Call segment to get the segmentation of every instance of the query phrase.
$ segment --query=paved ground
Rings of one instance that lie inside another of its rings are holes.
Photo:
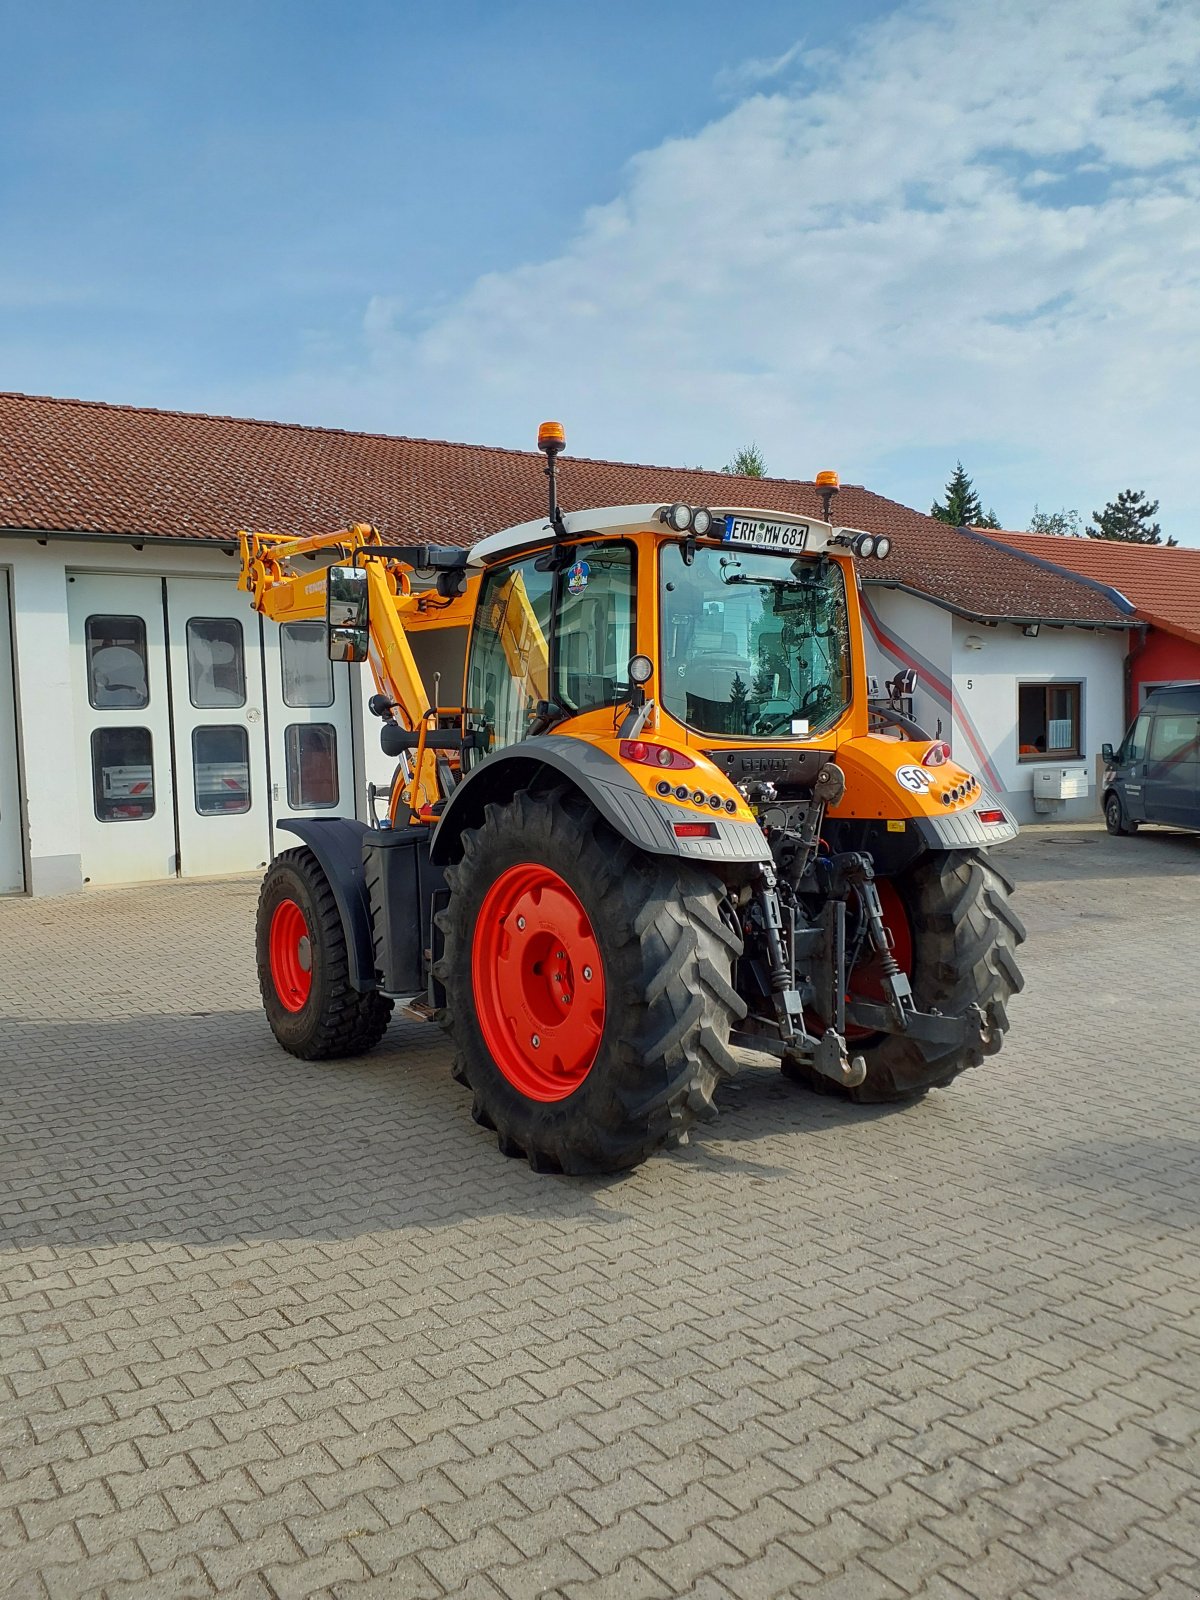
[[[726,1094],[724,1116],[691,1147],[619,1181],[548,1179],[506,1160],[471,1120],[433,1029],[396,1024],[378,1053],[344,1065],[303,1065],[276,1051],[258,1012],[248,956],[255,885],[248,881],[97,893],[78,901],[0,903],[0,1592],[5,1596],[530,1596],[941,1597],[1185,1596],[1200,1593],[1200,1092],[1197,1073],[1200,838],[1041,829],[1007,851],[1031,934],[1012,1041],[996,1062],[921,1106],[881,1114],[840,1108],[755,1068]]]

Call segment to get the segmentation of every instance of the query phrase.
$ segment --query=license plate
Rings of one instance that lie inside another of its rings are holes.
[[[809,525],[785,523],[728,514],[724,520],[723,543],[745,545],[762,549],[800,552],[806,548],[809,532]]]

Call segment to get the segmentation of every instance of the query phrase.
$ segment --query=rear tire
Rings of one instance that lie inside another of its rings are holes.
[[[721,1078],[736,1070],[728,1045],[731,1022],[746,1013],[730,979],[743,939],[722,910],[724,887],[717,878],[686,863],[644,855],[617,835],[576,791],[560,788],[539,795],[524,789],[505,805],[488,805],[483,825],[464,833],[462,861],[445,872],[451,900],[437,918],[446,942],[435,972],[446,992],[445,1024],[456,1046],[453,1076],[472,1091],[475,1121],[495,1131],[503,1153],[523,1157],[539,1172],[598,1173],[631,1169],[663,1145],[683,1143],[692,1124],[714,1118],[713,1094]],[[566,1012],[539,1023],[561,991]]]
[[[345,931],[329,880],[313,852],[305,847],[285,851],[273,861],[264,878],[259,898],[256,933],[258,977],[266,1017],[278,1042],[293,1055],[308,1060],[360,1055],[376,1044],[387,1028],[394,1002],[375,992],[362,993],[351,987]]]
[[[1104,814],[1106,827],[1109,834],[1116,836],[1130,836],[1137,832],[1138,823],[1127,817],[1123,803],[1116,791],[1110,791],[1105,800]]]
[[[980,1065],[985,1057],[998,1051],[1008,1027],[1007,1001],[1025,985],[1014,952],[1026,936],[1024,925],[1008,903],[1014,883],[981,851],[929,854],[893,883],[908,915],[912,942],[911,984],[917,1009],[958,1017],[973,1003],[981,1008],[991,1023],[991,1040],[985,1049],[919,1043],[900,1034],[881,1034],[849,1049],[864,1056],[867,1072],[864,1084],[848,1089],[798,1063],[785,1063],[784,1074],[821,1093],[835,1094],[861,1104],[918,1100],[931,1088],[945,1086],[967,1068]]]

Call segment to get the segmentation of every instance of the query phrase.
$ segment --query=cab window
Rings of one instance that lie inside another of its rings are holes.
[[[575,560],[562,571],[559,613],[555,643],[555,700],[572,713],[616,703],[627,691],[627,666],[634,649],[634,589],[633,546],[623,543],[577,546]]]
[[[524,738],[536,703],[548,698],[550,616],[554,573],[538,570],[533,557],[491,569],[481,585],[469,656],[465,712],[467,727],[487,729],[492,749],[506,747]]]
[[[1152,718],[1150,714],[1144,712],[1139,714],[1128,734],[1119,755],[1121,763],[1139,762],[1145,759],[1149,731]]]

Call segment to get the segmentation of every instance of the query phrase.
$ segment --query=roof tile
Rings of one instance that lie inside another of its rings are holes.
[[[541,462],[536,452],[14,394],[0,394],[0,529],[228,542],[239,527],[303,535],[368,520],[395,542],[472,543],[481,536],[539,515],[545,505]],[[839,523],[891,535],[896,542],[886,568],[867,576],[903,584],[969,614],[1120,623],[1122,612],[1098,591],[1040,570],[1000,547],[982,542],[857,485],[842,488],[834,512]],[[694,504],[738,501],[816,518],[821,504],[813,483],[778,479],[736,480],[718,472],[599,461],[567,456],[559,471],[567,507],[683,500]]]

